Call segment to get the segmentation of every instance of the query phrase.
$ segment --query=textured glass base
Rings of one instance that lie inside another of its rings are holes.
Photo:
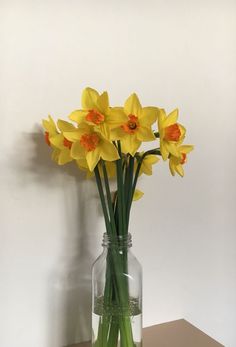
[[[97,298],[92,317],[93,334],[92,339],[92,347],[142,347],[142,338],[141,334],[142,328],[142,315],[139,308],[138,302],[135,298],[130,298],[128,308],[121,308],[116,305],[109,305],[109,307],[104,307],[104,301],[103,297]],[[126,340],[127,326],[129,327],[128,331],[132,334],[132,342],[131,344],[130,339]]]

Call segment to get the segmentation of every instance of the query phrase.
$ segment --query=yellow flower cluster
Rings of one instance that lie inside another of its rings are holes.
[[[48,120],[43,120],[43,126],[45,130],[45,139],[47,143],[52,149],[52,159],[60,165],[63,165],[73,160],[75,160],[79,168],[87,171],[90,176],[98,164],[98,169],[101,159],[105,161],[108,173],[110,177],[115,175],[115,162],[122,157],[130,156],[136,158],[138,164],[138,158],[142,158],[142,163],[139,174],[143,174],[152,175],[152,165],[159,161],[158,155],[161,155],[164,161],[169,159],[169,165],[171,174],[179,173],[180,177],[184,175],[183,164],[185,164],[187,155],[193,148],[193,146],[182,144],[186,131],[184,127],[177,122],[178,118],[178,110],[175,110],[167,116],[164,110],[156,107],[142,107],[136,94],[132,94],[125,102],[123,107],[111,107],[109,104],[109,99],[107,91],[100,94],[95,90],[91,88],[86,88],[82,94],[82,109],[76,110],[69,115],[69,119],[75,123],[75,125],[69,122],[62,120],[58,120],[57,125],[49,115]],[[152,141],[155,143],[153,153],[147,154],[138,152],[142,142],[148,142]],[[155,132],[152,128],[156,124],[159,132]]]

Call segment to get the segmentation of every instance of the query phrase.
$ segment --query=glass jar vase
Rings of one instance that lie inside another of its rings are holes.
[[[97,259],[93,265],[92,276],[92,347],[142,347],[142,270],[140,264],[130,250],[132,245],[131,234],[111,236],[105,233],[103,239],[103,252]]]

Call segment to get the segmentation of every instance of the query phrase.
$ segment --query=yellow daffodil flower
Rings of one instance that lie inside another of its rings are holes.
[[[127,118],[123,112],[122,113],[122,108],[117,107],[115,108],[109,108],[109,101],[108,92],[103,92],[100,96],[97,91],[91,88],[85,88],[82,94],[82,109],[72,112],[69,116],[70,119],[80,124],[85,122],[90,125],[97,126],[103,135],[109,140],[110,134],[110,129],[121,125],[125,122]]]
[[[47,120],[44,119],[42,122],[43,126],[45,130],[45,141],[49,146],[51,145],[50,140],[50,138],[58,134],[59,133],[58,131],[55,123],[51,116],[49,115]]]
[[[60,131],[57,135],[53,136],[50,140],[53,146],[59,150],[58,160],[57,161],[59,165],[63,165],[73,160],[73,156],[72,158],[71,153],[72,142],[65,138],[64,133],[65,132],[67,132],[76,131],[76,127],[70,123],[59,119],[57,123],[57,126]]]
[[[184,165],[186,163],[187,159],[187,154],[192,151],[194,147],[191,145],[182,145],[177,148],[179,155],[180,156],[176,157],[171,154],[169,160],[169,166],[171,173],[174,177],[175,173],[177,173],[181,176],[183,177],[184,175],[184,171],[182,165]]]
[[[70,150],[73,143],[69,141],[64,137],[63,132],[66,131],[74,131],[77,129],[70,123],[62,120],[58,120],[57,125],[57,127],[51,116],[50,115],[48,120],[43,120],[43,125],[46,131],[45,132],[45,140],[48,145],[52,147],[53,150],[52,155],[52,159],[58,163],[59,165],[63,165],[73,160],[73,159],[70,154]]]
[[[144,194],[143,192],[137,189],[135,189],[133,197],[133,201],[136,201],[142,198]]]
[[[158,127],[160,139],[160,149],[162,156],[163,160],[167,160],[169,153],[176,157],[181,157],[177,149],[177,145],[179,145],[183,141],[185,134],[186,130],[181,124],[177,123],[178,115],[178,110],[176,109],[167,116],[164,109],[160,109],[158,115]]]
[[[112,129],[111,136],[112,140],[121,140],[122,153],[130,153],[133,157],[143,141],[152,141],[156,139],[151,128],[152,124],[156,121],[158,113],[158,108],[154,107],[144,107],[143,109],[136,94],[132,94],[126,101],[124,105],[124,112],[127,118],[127,120],[119,127]]]
[[[103,134],[96,127],[83,123],[75,131],[65,132],[64,134],[65,138],[73,143],[71,149],[71,156],[75,159],[86,159],[89,170],[93,171],[95,167],[98,163],[101,158],[107,161],[114,161],[119,159],[119,155],[115,145],[105,138]]]
[[[147,155],[146,155],[143,160],[142,163],[139,174],[139,176],[143,174],[150,175],[148,176],[152,175],[152,165],[156,164],[161,159],[156,156],[158,155],[151,154]],[[141,156],[145,153],[143,152],[138,154],[140,155]],[[137,167],[137,163],[135,163],[135,171]]]
[[[51,139],[55,136],[59,134],[55,123],[51,116],[49,115],[47,120],[44,119],[42,122],[43,126],[45,130],[44,137],[45,137],[45,141],[52,149],[52,160],[58,163],[59,156],[60,154],[60,150],[54,146],[51,142]]]

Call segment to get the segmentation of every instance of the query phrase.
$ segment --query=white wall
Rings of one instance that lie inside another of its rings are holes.
[[[228,0],[189,1],[185,0],[101,1],[66,0],[48,1],[1,0],[0,5],[0,65],[1,79],[0,102],[1,131],[0,140],[0,212],[0,346],[5,347],[59,347],[75,340],[80,341],[89,337],[90,277],[90,265],[100,251],[101,236],[104,228],[94,183],[85,181],[73,166],[59,168],[51,162],[48,148],[44,143],[40,126],[41,119],[49,114],[64,118],[73,110],[79,107],[81,90],[86,86],[109,91],[112,104],[121,104],[131,92],[136,91],[144,105],[155,104],[170,110],[179,106],[181,122],[188,128],[187,142],[195,144],[196,148],[189,158],[184,179],[170,177],[167,164],[157,164],[153,178],[145,177],[140,184],[146,195],[133,209],[131,230],[134,241],[134,250],[144,267],[144,326],[184,317],[228,347],[236,347],[236,294],[235,173],[235,141],[236,35],[236,2]]]

